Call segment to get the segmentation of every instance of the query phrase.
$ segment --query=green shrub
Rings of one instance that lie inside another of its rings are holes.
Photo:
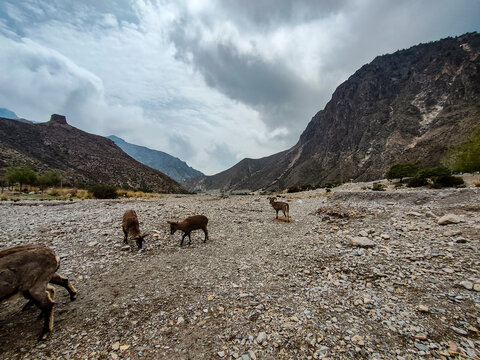
[[[428,185],[428,182],[426,178],[418,177],[414,177],[410,179],[409,179],[407,183],[407,186],[410,187],[420,187]]]
[[[97,185],[92,185],[89,189],[91,193],[92,193],[94,198],[101,199],[112,199],[117,198],[117,191],[116,187],[110,185],[100,184],[95,184]]]
[[[384,184],[380,183],[373,183],[372,190],[375,191],[384,191],[386,190],[386,186]]]
[[[385,175],[387,179],[391,180],[392,179],[400,179],[401,183],[403,179],[405,177],[411,177],[416,175],[419,169],[418,165],[408,162],[397,162],[392,165],[386,173]]]
[[[463,178],[457,176],[447,175],[441,175],[443,176],[434,177],[432,186],[433,188],[452,187],[460,186],[464,185],[464,181]]]
[[[423,170],[418,173],[418,177],[427,179],[428,178],[432,178],[442,176],[448,176],[452,174],[451,170],[445,167],[436,167],[434,168],[428,168]]]

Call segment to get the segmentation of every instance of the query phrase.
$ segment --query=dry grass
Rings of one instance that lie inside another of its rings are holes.
[[[155,198],[160,197],[160,194],[154,193],[145,193],[141,191],[127,190],[119,189],[121,190],[117,190],[117,193],[119,197],[133,198]]]

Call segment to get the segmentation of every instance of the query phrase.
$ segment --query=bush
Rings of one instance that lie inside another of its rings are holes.
[[[385,175],[388,180],[399,178],[401,183],[403,179],[405,177],[411,177],[416,175],[419,169],[417,165],[413,163],[407,162],[397,162],[392,165],[386,173]]]
[[[386,190],[386,186],[384,184],[380,183],[373,183],[372,190],[375,191],[384,191]]]
[[[409,179],[407,183],[407,186],[410,187],[420,187],[428,185],[428,182],[426,178],[420,177],[414,177],[410,179]]]
[[[97,184],[92,186],[91,186],[89,190],[93,195],[94,198],[101,199],[113,199],[118,197],[116,196],[118,196],[116,187],[109,185],[101,184]]]
[[[460,186],[464,185],[464,181],[463,178],[457,176],[447,175],[444,175],[433,178],[433,182],[432,186],[433,188],[452,187]]]
[[[448,176],[452,174],[450,169],[449,169],[445,167],[437,167],[433,168],[428,168],[423,170],[418,173],[418,177],[427,179],[428,178],[432,178],[442,176]]]
[[[53,171],[44,171],[38,178],[38,184],[42,187],[56,186],[60,185],[61,181],[61,177],[60,176],[57,172]]]

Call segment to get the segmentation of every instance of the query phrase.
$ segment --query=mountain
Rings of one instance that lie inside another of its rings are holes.
[[[399,161],[411,161],[426,166],[437,166],[454,149],[469,139],[470,134],[480,126],[480,34],[470,33],[454,38],[449,38],[416,46],[390,54],[376,57],[372,62],[363,66],[336,89],[327,105],[312,118],[296,145],[285,151],[259,159],[244,159],[230,169],[215,175],[196,178],[187,182],[187,189],[198,191],[216,189],[224,190],[247,189],[253,190],[262,189],[278,190],[299,185],[316,185],[334,181],[368,181],[381,178],[392,163]]]
[[[126,154],[112,141],[104,137],[87,133],[69,125],[64,116],[53,114],[49,122],[39,123],[26,123],[11,119],[0,118],[0,172],[3,173],[6,167],[11,166],[31,165],[36,171],[57,170],[65,180],[73,185],[99,183],[114,185],[119,187],[126,185],[136,188],[167,193],[175,193],[184,191],[178,183],[159,171],[146,166],[138,162]]]
[[[19,119],[19,117],[12,111],[6,108],[0,108],[0,117],[3,118],[15,119]]]
[[[150,149],[146,147],[136,145],[129,143],[118,137],[112,135],[107,137],[111,140],[125,152],[136,160],[152,168],[159,170],[177,181],[183,181],[190,178],[201,176],[204,174],[203,173],[189,166],[183,161],[164,152]]]

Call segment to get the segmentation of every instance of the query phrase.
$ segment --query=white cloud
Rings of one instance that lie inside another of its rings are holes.
[[[0,107],[7,107],[23,117],[35,120],[47,120],[52,113],[64,113],[71,124],[87,131],[104,135],[114,134],[128,141],[167,152],[210,174],[221,171],[245,157],[262,157],[287,148],[295,143],[311,117],[326,104],[335,88],[358,68],[378,55],[419,43],[478,29],[480,5],[474,0],[413,2],[409,0],[393,3],[376,0],[348,0],[329,2],[312,2],[307,0],[223,1],[218,0],[168,1],[143,0],[102,2],[87,0],[80,2],[59,0],[25,1],[4,0],[0,5],[0,66],[8,71],[0,72]]]

